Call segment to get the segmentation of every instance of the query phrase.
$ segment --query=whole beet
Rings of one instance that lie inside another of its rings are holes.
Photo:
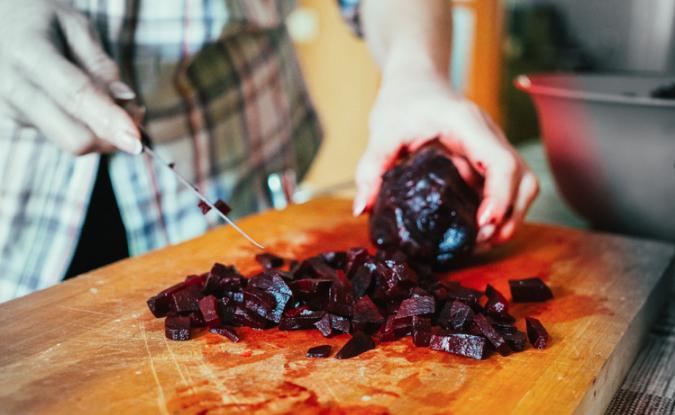
[[[413,260],[429,264],[438,269],[446,269],[458,260],[470,253],[474,246],[477,233],[476,213],[479,203],[478,194],[465,183],[453,163],[441,149],[433,146],[424,148],[400,162],[384,174],[380,192],[370,215],[369,223],[371,241],[380,249],[400,249]]]

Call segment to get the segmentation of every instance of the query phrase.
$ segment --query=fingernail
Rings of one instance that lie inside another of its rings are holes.
[[[476,241],[479,243],[485,242],[490,239],[493,235],[496,229],[495,225],[489,224],[488,225],[482,226],[479,231],[477,237]]]
[[[130,87],[124,83],[120,81],[115,81],[109,84],[109,90],[113,98],[120,100],[126,100],[130,101],[136,99],[136,94]]]
[[[362,197],[357,195],[357,196],[354,201],[353,210],[353,216],[357,217],[361,215],[365,209],[366,205],[366,203],[365,198]]]
[[[515,231],[515,224],[513,221],[509,221],[502,229],[500,233],[500,237],[505,240],[506,240],[510,239],[513,235]]]
[[[142,151],[142,145],[138,137],[128,132],[123,132],[117,135],[116,143],[118,147],[125,151],[134,155],[139,155]]]
[[[478,220],[478,223],[479,227],[483,227],[489,223],[492,212],[493,211],[492,204],[489,204],[482,212]]]

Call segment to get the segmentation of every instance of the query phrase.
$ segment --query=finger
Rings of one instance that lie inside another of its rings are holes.
[[[103,49],[99,36],[87,18],[77,11],[64,10],[58,13],[59,22],[70,50],[76,62],[82,68],[108,90],[114,98],[125,101],[134,100],[136,96],[133,90],[127,85],[120,81],[118,68],[116,64]]]
[[[539,190],[539,186],[537,178],[529,171],[524,174],[520,182],[518,193],[514,206],[513,215],[500,230],[497,240],[497,242],[504,242],[508,240],[514,235],[517,228],[524,220],[526,213],[538,194]]]
[[[11,103],[17,112],[21,114],[23,118],[61,148],[75,155],[83,155],[93,152],[109,150],[109,147],[101,146],[101,140],[97,140],[92,131],[74,119],[49,98],[47,97],[33,85],[26,82],[21,88],[21,94],[13,99]]]
[[[23,65],[29,79],[42,89],[62,108],[88,127],[97,136],[123,150],[133,154],[139,154],[142,150],[139,132],[128,115],[118,106],[113,103],[109,96],[98,89],[88,76],[58,53],[54,47],[43,47],[37,46],[35,53],[38,62]],[[47,72],[37,68],[50,68]]]
[[[356,173],[356,184],[357,190],[353,205],[353,212],[354,216],[358,216],[364,212],[368,206],[372,206],[371,201],[378,192],[381,184],[381,176],[383,171],[384,157],[376,152],[367,149],[358,163]]]

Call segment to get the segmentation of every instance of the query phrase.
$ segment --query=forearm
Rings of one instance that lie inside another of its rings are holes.
[[[451,7],[447,0],[425,0],[421,1],[405,0],[364,0],[361,11],[364,34],[371,52],[381,68],[385,79],[415,76],[448,79],[452,30]]]

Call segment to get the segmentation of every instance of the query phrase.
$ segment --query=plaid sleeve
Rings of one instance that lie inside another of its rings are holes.
[[[345,21],[350,27],[354,34],[360,37],[363,37],[363,34],[360,17],[360,10],[361,0],[338,0],[338,4],[340,8],[343,17]]]

